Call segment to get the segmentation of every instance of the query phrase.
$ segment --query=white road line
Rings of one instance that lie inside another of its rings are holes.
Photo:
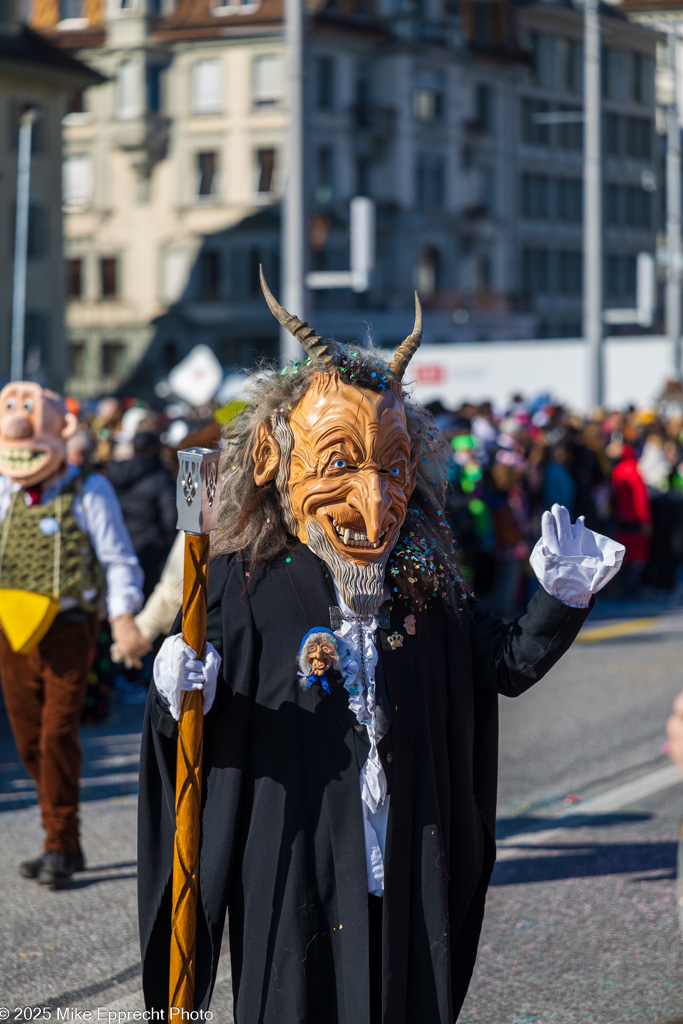
[[[579,805],[574,805],[556,814],[556,826],[537,831],[527,828],[498,841],[498,860],[505,860],[519,855],[518,846],[540,846],[547,842],[555,841],[561,833],[569,829],[562,823],[566,818],[572,817],[572,827],[577,827],[578,820],[586,818],[585,824],[590,826],[592,817],[619,810],[670,787],[683,784],[683,779],[679,769],[674,765],[668,765],[663,767],[599,795]]]

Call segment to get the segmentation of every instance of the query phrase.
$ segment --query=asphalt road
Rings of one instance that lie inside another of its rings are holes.
[[[610,622],[590,622],[576,646],[542,683],[517,701],[502,699],[498,862],[489,895],[477,969],[458,1024],[660,1024],[683,1011],[683,946],[678,929],[675,875],[676,846],[683,809],[683,787],[662,751],[664,721],[673,697],[683,685],[683,609],[657,615],[633,606],[630,621]],[[69,892],[48,892],[16,875],[16,863],[40,849],[40,826],[34,795],[18,763],[4,717],[0,718],[0,1004],[10,1009],[48,1007],[93,1013],[94,1019],[124,1021],[141,1009],[135,897],[135,785],[141,707],[117,706],[112,721],[82,731],[85,754],[83,828],[88,867]],[[232,1023],[228,957],[223,957],[212,1007],[217,1024]]]

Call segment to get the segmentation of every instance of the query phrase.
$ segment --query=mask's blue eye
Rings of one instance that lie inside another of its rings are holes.
[[[342,469],[346,468],[346,461],[340,458],[333,461],[332,467],[336,469]]]
[[[400,468],[397,466],[393,466],[390,470],[391,475],[398,476],[400,473]]]

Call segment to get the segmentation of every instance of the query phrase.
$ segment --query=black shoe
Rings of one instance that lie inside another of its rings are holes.
[[[19,866],[18,871],[22,877],[32,879],[36,878],[42,867],[45,854],[42,854],[38,857],[21,862]]]
[[[75,866],[79,863],[83,866],[83,854],[77,850],[70,853],[62,851],[47,851],[43,856],[43,862],[36,876],[38,883],[56,889],[68,888],[72,876],[75,870],[81,870]]]
[[[41,871],[46,854],[42,853],[38,857],[21,862],[18,869],[20,875],[25,878],[33,879],[37,878]],[[69,855],[72,859],[72,872],[84,871],[86,865],[84,855],[79,841],[76,851]]]

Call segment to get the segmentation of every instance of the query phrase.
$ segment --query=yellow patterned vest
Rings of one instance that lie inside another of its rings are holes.
[[[82,480],[77,477],[52,502],[26,506],[22,490],[13,494],[10,507],[0,530],[0,588],[17,591],[50,595],[56,600],[71,598],[85,611],[96,611],[105,590],[104,574],[96,558],[89,534],[80,528],[75,518],[72,507],[74,498],[82,493]]]

